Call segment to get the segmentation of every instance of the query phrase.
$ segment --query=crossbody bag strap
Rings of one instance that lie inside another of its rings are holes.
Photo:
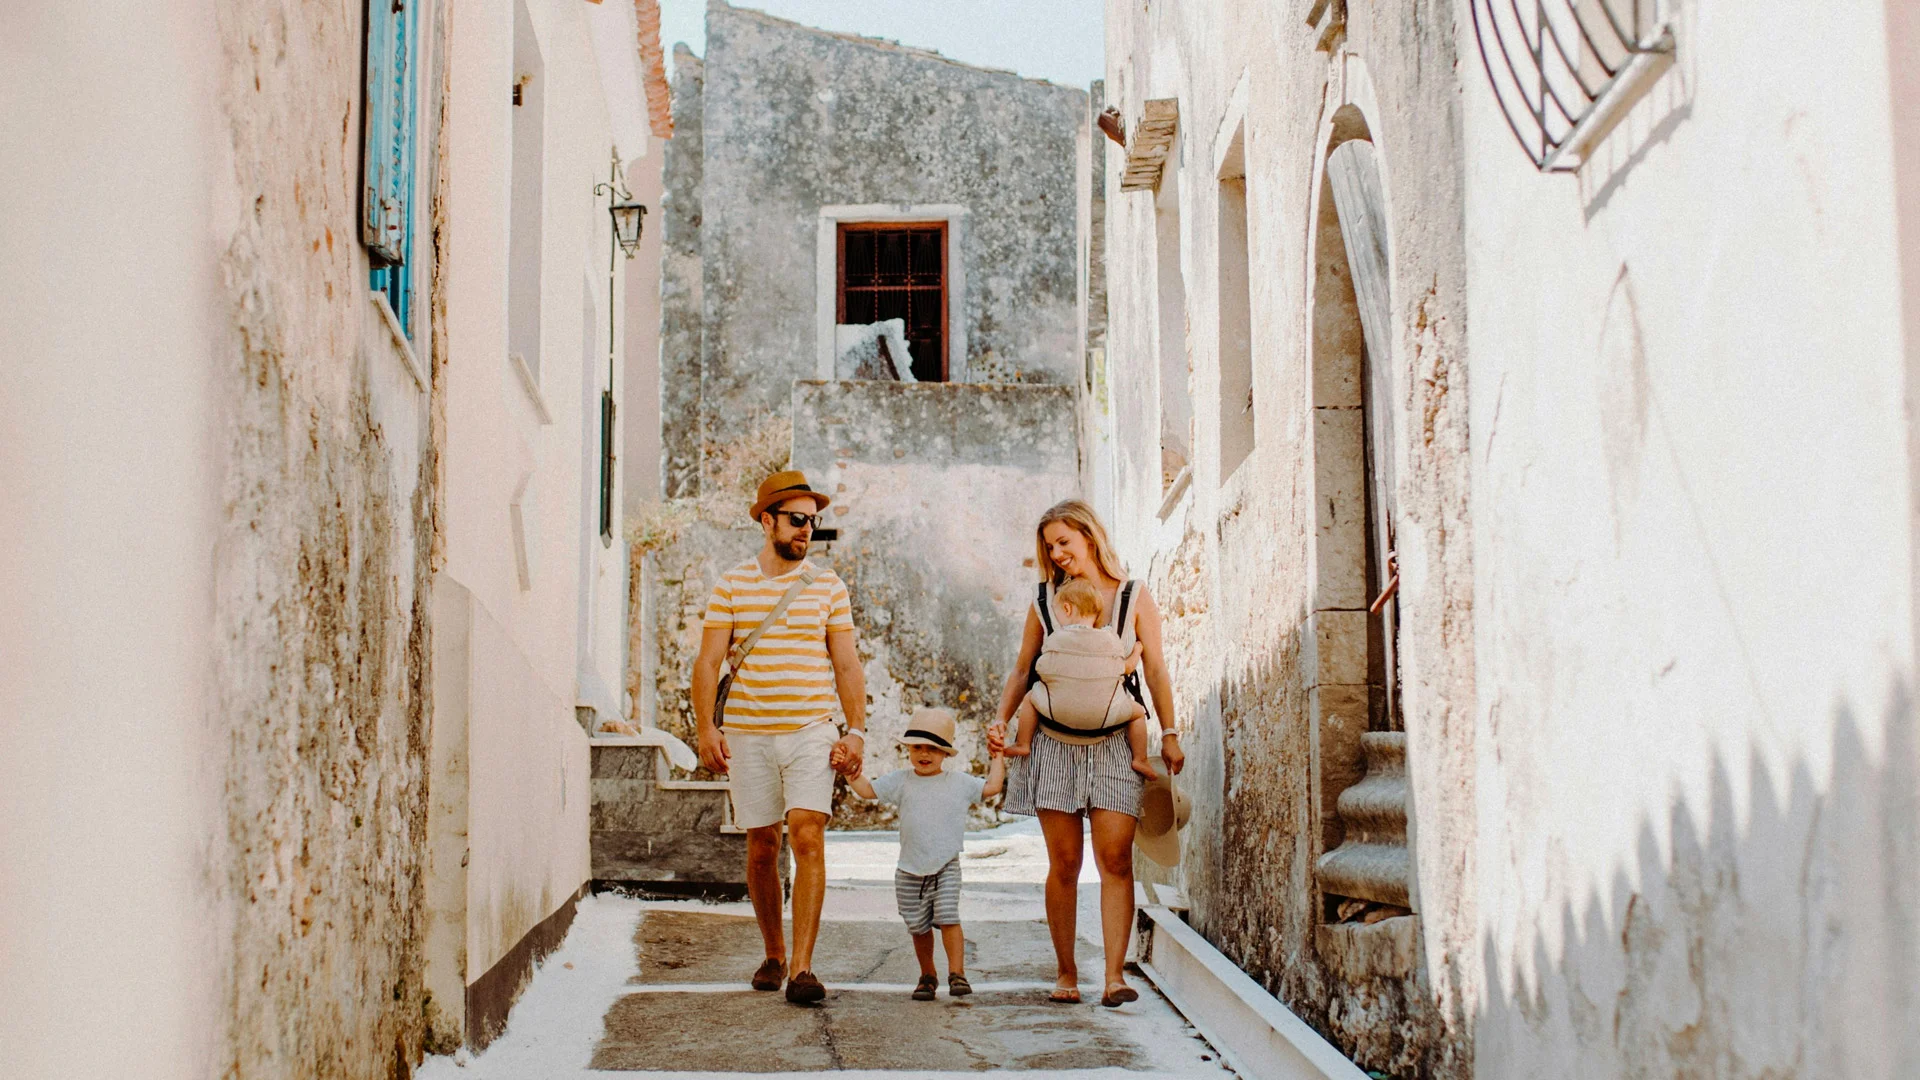
[[[809,570],[802,573],[800,577],[785,593],[767,615],[744,640],[729,651],[728,660],[730,670],[737,673],[746,658],[766,631],[778,620],[793,600],[816,580],[816,572]]]

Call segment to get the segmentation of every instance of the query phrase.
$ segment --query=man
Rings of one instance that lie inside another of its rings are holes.
[[[709,770],[728,775],[735,823],[746,830],[748,890],[763,937],[766,959],[750,980],[755,990],[778,990],[785,976],[787,1000],[805,1004],[823,999],[826,990],[810,968],[825,893],[824,832],[831,810],[835,771],[858,775],[863,763],[866,694],[847,590],[839,577],[804,560],[814,526],[830,497],[811,488],[800,471],[782,471],[762,482],[751,511],[766,539],[758,555],[726,573],[712,591],[690,690],[698,726],[700,759]],[[767,629],[736,670],[722,719],[712,715],[722,661],[736,644],[744,643],[794,585],[810,572],[814,576]],[[794,857],[792,957],[789,969],[782,925],[782,891],[777,864],[783,820]],[[836,693],[848,727],[842,736],[832,721]]]

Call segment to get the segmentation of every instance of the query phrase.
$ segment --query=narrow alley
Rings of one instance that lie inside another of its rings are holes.
[[[975,993],[957,1001],[942,989],[935,1003],[909,999],[917,971],[910,942],[894,911],[892,876],[897,840],[890,832],[835,833],[827,841],[829,885],[815,966],[831,993],[819,1006],[796,1006],[745,985],[761,954],[761,943],[749,904],[640,900],[609,893],[583,899],[566,942],[541,965],[502,1033],[482,1054],[430,1058],[416,1075],[421,1080],[557,1080],[643,1071],[652,1077],[803,1076],[831,1070],[876,1076],[970,1075],[986,1069],[1038,1070],[1051,1077],[1231,1079],[1216,1053],[1143,978],[1141,1000],[1118,1009],[1048,1004],[1054,969],[1039,893],[1047,861],[1037,828],[1030,820],[968,835],[961,915],[968,934],[967,963]],[[1097,923],[1092,859],[1087,861],[1082,890],[1080,962],[1086,986],[1099,971],[1099,947],[1086,936]]]
[[[957,1076],[1002,1069],[1045,1080],[1920,1080],[1920,0],[0,0],[0,1039],[0,1080],[556,1080],[592,1076]],[[768,918],[784,872],[806,925],[825,891],[819,950],[765,958],[749,894]],[[958,923],[974,993],[925,1000],[914,953]],[[1082,1003],[1050,1000],[1076,962]]]

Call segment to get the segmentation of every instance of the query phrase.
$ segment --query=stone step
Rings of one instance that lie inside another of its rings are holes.
[[[596,889],[620,888],[661,895],[744,896],[745,835],[731,826],[726,783],[664,780],[667,773],[659,746],[597,742],[591,746],[590,846],[591,873]]]
[[[1335,895],[1406,907],[1410,906],[1408,885],[1411,869],[1410,852],[1405,844],[1371,843],[1350,841],[1320,857],[1316,866],[1316,877],[1322,891]]]

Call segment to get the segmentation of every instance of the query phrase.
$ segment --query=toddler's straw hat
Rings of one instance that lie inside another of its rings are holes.
[[[923,745],[950,753],[955,752],[955,719],[951,711],[943,708],[928,708],[924,707],[915,711],[908,722],[907,728],[899,742],[904,745]]]

